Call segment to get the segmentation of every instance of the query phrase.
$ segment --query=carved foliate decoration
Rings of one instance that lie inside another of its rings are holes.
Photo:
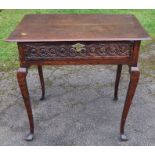
[[[117,56],[124,57],[128,57],[130,56],[132,51],[133,51],[133,42],[126,42],[124,41],[116,42],[112,41],[114,42],[84,42],[80,43],[74,42],[59,42],[39,43],[22,43],[22,47],[24,51],[24,55],[26,60],[30,60],[53,59],[72,58],[83,58],[88,57],[86,58],[101,57],[112,57]]]

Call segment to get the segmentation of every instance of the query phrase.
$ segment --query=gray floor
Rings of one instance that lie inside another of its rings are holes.
[[[16,71],[4,72],[0,72],[0,145],[155,145],[155,81],[154,76],[148,76],[148,70],[145,71],[144,65],[140,65],[142,74],[134,99],[134,103],[131,108],[126,126],[126,132],[130,140],[126,142],[120,142],[118,138],[119,136],[119,125],[123,106],[126,94],[129,78],[128,70],[127,66],[124,66],[122,74],[119,92],[119,99],[117,102],[113,101],[113,91],[115,76],[116,66],[98,66],[73,66],[51,67],[44,67],[44,74],[46,86],[46,100],[42,101],[38,101],[41,94],[40,85],[36,68],[30,69],[28,76],[28,85],[30,93],[34,117],[35,127],[35,139],[31,142],[25,142],[23,138],[28,131],[28,124],[27,117],[16,79]],[[150,75],[155,75],[153,70],[149,70]],[[146,57],[144,52],[141,58],[142,60]]]

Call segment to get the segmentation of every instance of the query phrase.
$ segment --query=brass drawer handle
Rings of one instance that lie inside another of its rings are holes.
[[[73,45],[72,46],[76,52],[81,52],[82,50],[86,50],[85,45],[80,43],[77,43]]]

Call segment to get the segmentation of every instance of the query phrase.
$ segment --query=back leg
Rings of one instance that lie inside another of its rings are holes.
[[[117,100],[118,98],[118,89],[121,75],[122,67],[122,66],[120,63],[117,67],[117,70],[115,83],[114,96],[114,100]]]

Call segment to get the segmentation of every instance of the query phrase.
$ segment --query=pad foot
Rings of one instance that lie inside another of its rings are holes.
[[[29,133],[25,138],[26,141],[32,141],[33,139],[33,134],[31,133]]]
[[[128,141],[128,139],[126,135],[125,134],[121,134],[120,136],[120,140],[123,141]]]

